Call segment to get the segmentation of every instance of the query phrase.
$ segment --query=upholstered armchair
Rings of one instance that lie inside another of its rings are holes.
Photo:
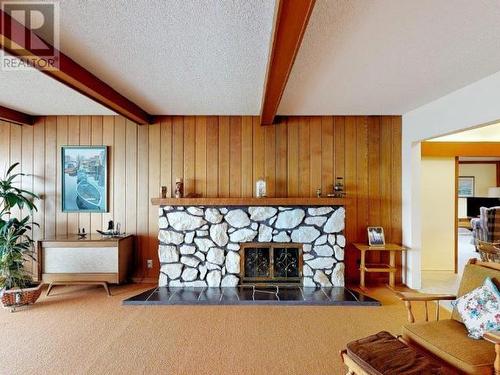
[[[481,241],[489,243],[500,243],[500,207],[493,207],[489,208],[485,207],[480,207],[480,217],[471,219],[471,224],[473,235],[473,240],[477,249],[478,241]]]

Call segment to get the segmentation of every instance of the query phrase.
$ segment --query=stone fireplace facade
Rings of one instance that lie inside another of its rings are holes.
[[[297,207],[297,206],[283,207],[257,206],[243,207],[160,206],[159,211],[159,257],[160,265],[159,286],[182,287],[235,287],[239,284],[240,268],[240,248],[242,243],[295,243],[302,244],[303,263],[302,282],[303,287],[317,287],[344,286],[344,250],[346,242],[343,232],[345,225],[345,208],[340,206]]]

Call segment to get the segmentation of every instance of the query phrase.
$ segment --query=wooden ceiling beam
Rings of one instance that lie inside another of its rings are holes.
[[[273,44],[266,82],[261,113],[261,125],[270,125],[274,122],[278,108],[296,57],[298,52],[312,11],[315,4],[315,0],[280,0],[276,19]]]
[[[139,124],[149,124],[153,121],[153,117],[137,105],[119,93],[66,55],[54,48],[54,55],[58,55],[58,62],[53,64],[37,52],[31,45],[50,45],[32,31],[12,18],[0,9],[0,48],[47,75],[121,115]],[[26,40],[32,40],[28,46]],[[48,70],[45,65],[51,65]]]
[[[33,125],[35,121],[35,117],[19,111],[15,110],[2,106],[0,106],[0,119],[10,122],[22,125]]]
[[[430,142],[421,142],[421,156],[434,157],[457,157],[461,156],[470,157],[496,157],[500,156],[500,142]]]

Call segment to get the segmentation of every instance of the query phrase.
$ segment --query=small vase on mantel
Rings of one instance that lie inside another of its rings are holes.
[[[260,179],[256,181],[256,196],[257,198],[261,198],[266,197],[266,181],[262,178],[260,178]]]
[[[183,178],[177,178],[176,181],[175,198],[183,198],[184,192]]]

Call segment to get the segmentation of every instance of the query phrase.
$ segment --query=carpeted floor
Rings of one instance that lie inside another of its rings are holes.
[[[372,289],[368,294],[384,303],[382,307],[260,306],[121,306],[121,300],[152,286],[128,285],[112,288],[113,297],[107,297],[101,288],[89,287],[56,287],[53,297],[43,297],[27,310],[11,313],[7,310],[0,310],[0,374],[211,374],[345,374],[338,352],[348,341],[383,330],[398,334],[406,319],[404,307],[387,288]]]

